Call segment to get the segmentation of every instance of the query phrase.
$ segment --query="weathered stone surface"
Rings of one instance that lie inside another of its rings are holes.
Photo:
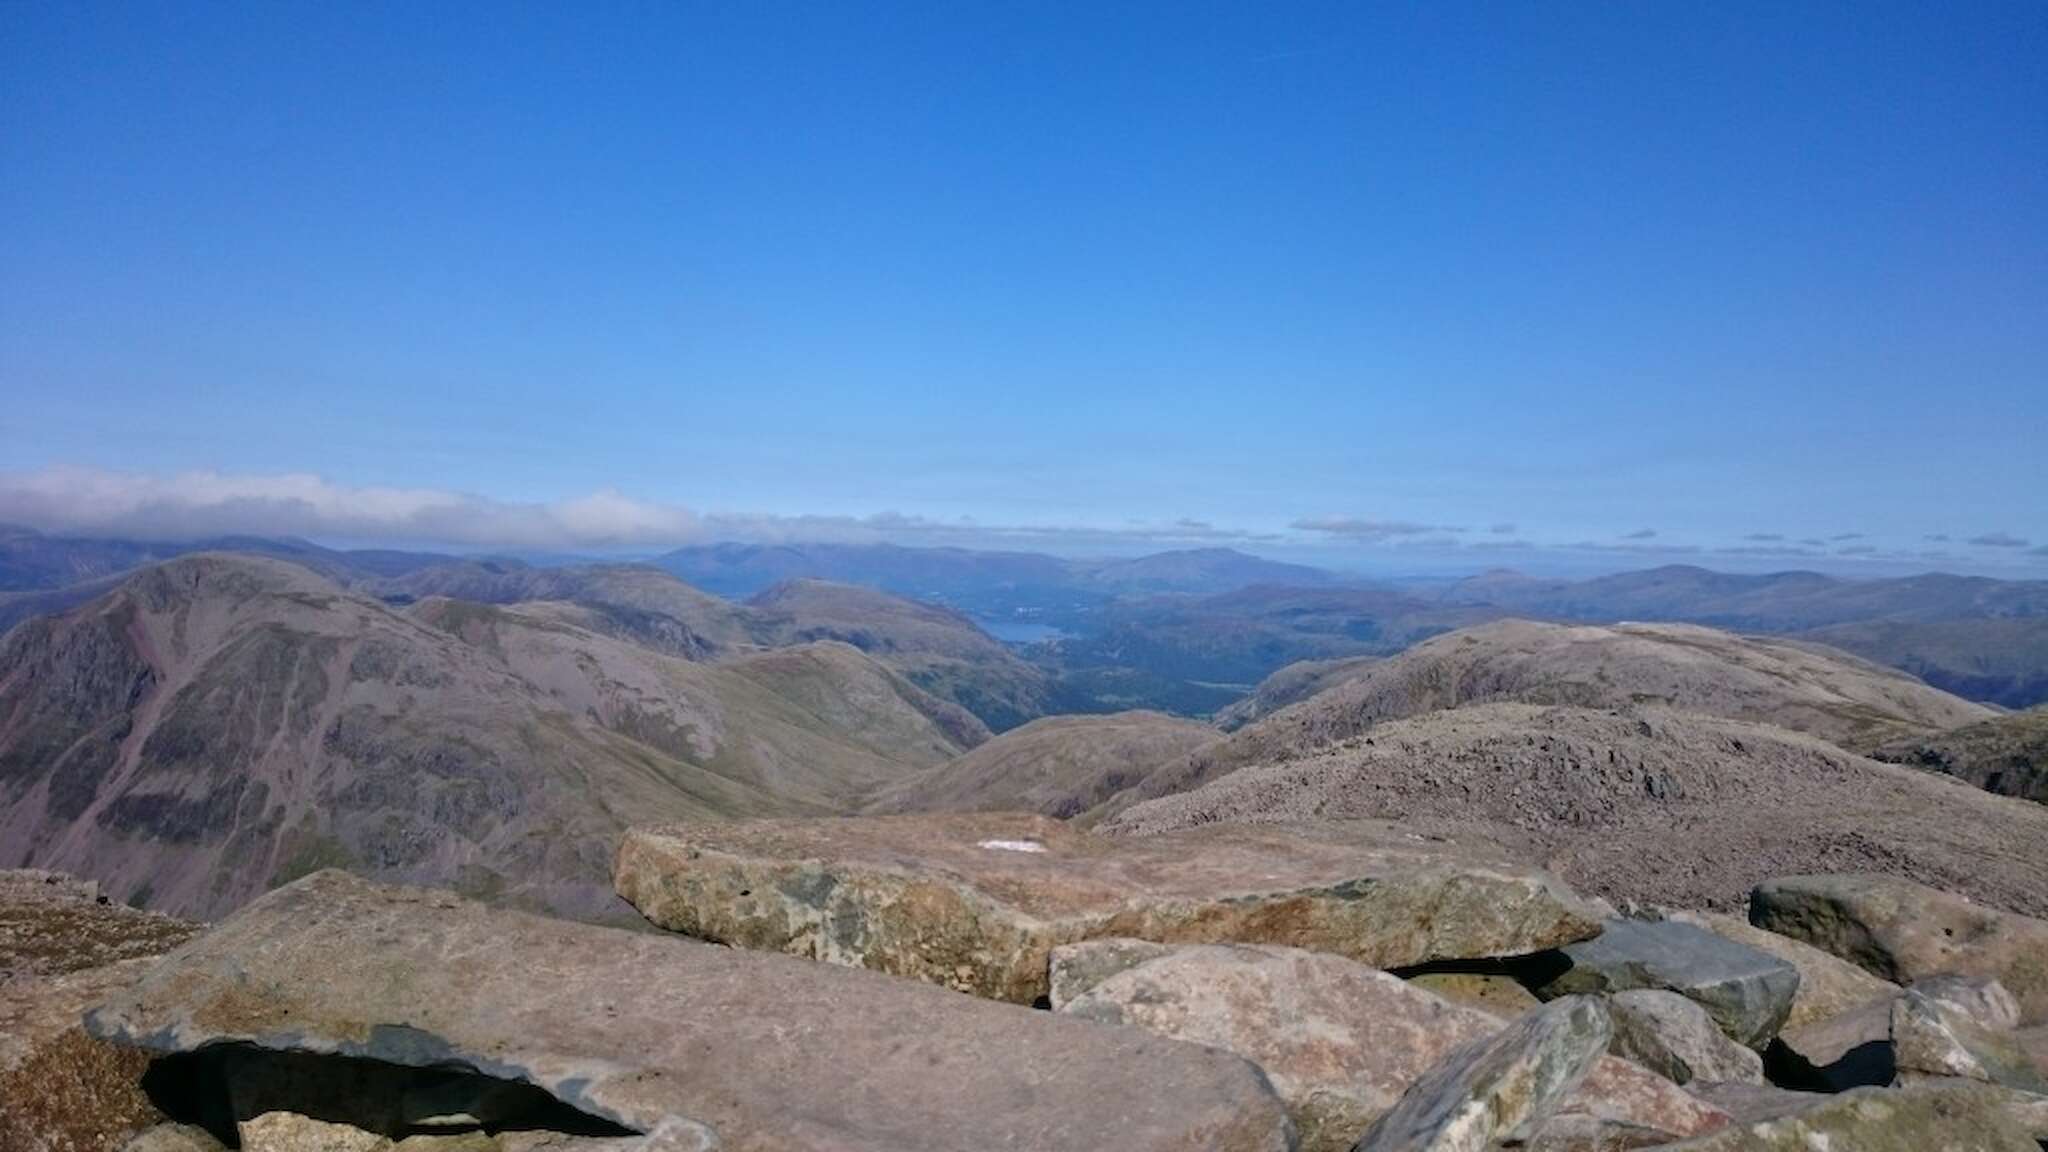
[[[123,1152],[222,1152],[223,1146],[205,1129],[192,1125],[173,1123],[163,1123],[148,1128],[135,1135],[123,1148]]]
[[[2048,1095],[2048,1081],[2010,1030],[1998,1030],[1969,1015],[1968,1010],[1912,987],[1891,1004],[1889,1030],[1896,1070],[1902,1081],[1924,1076],[1969,1078],[2036,1094]]]
[[[1533,1134],[1504,1141],[1500,1147],[1508,1152],[1633,1152],[1640,1149],[1665,1147],[1675,1140],[1674,1134],[1642,1126],[1603,1120],[1592,1116],[1561,1114],[1549,1118]]]
[[[1785,960],[1797,969],[1801,978],[1784,1029],[1803,1028],[1874,1001],[1887,1000],[1897,995],[1900,987],[1809,944],[1753,926],[1740,917],[1717,913],[1663,910],[1663,919],[1692,924],[1734,941]]]
[[[1962,1015],[1982,1027],[1998,1031],[2013,1031],[2022,1023],[2022,1013],[2016,997],[1996,979],[1949,974],[1914,981],[1909,991]]]
[[[197,925],[100,902],[96,885],[58,873],[0,870],[0,1148],[12,1152],[110,1152],[162,1117],[139,1086],[147,1061],[145,1055],[93,1040],[78,1026],[85,1010],[139,978],[156,956],[199,931]]]
[[[1596,997],[1566,997],[1526,1014],[1493,1036],[1453,1049],[1409,1088],[1393,1108],[1376,1120],[1358,1141],[1355,1152],[1483,1152],[1525,1125],[1536,1129],[1587,1076],[1608,1047],[1611,1025],[1604,1004]]]
[[[1789,1090],[1775,1085],[1732,1082],[1701,1082],[1692,1087],[1694,1093],[1728,1112],[1736,1124],[1748,1124],[1778,1119],[1798,1113],[1827,1100],[1828,1094]]]
[[[1673,921],[1651,922],[1625,919],[1607,922],[1600,936],[1562,949],[1571,967],[1537,991],[1543,997],[1646,988],[1673,991],[1701,1005],[1728,1036],[1747,1047],[1762,1048],[1778,1032],[1788,1014],[1799,983],[1799,973],[1790,963],[1692,925]]]
[[[1693,1081],[1762,1083],[1763,1077],[1762,1058],[1753,1050],[1737,1044],[1724,1034],[1701,1006],[1677,994],[1659,989],[1635,989],[1617,993],[1608,1001],[1613,1024],[1612,1052],[1683,1085]]]
[[[1542,1002],[1522,984],[1513,978],[1495,973],[1443,971],[1412,974],[1404,977],[1409,983],[1450,1001],[1504,1018],[1512,1018],[1540,1006]]]
[[[380,1134],[341,1123],[330,1122],[291,1112],[278,1111],[264,1113],[238,1122],[237,1131],[241,1152],[388,1152],[394,1142]]]
[[[1665,1152],[2039,1152],[2039,1147],[2008,1109],[2001,1091],[1990,1086],[1963,1082],[1894,1088],[1861,1088],[1839,1095],[1817,1097],[1811,1106],[1774,1119],[1731,1126],[1716,1133],[1668,1146]]]
[[[1153,946],[1163,952],[1108,974],[1060,1006],[1060,1012],[1110,1024],[1132,1026],[1234,1052],[1260,1066],[1294,1117],[1304,1152],[1348,1149],[1362,1129],[1398,1100],[1420,1071],[1401,1056],[1434,1046],[1433,1035],[1463,1027],[1488,1028],[1446,1003],[1405,990],[1397,978],[1337,956],[1283,948],[1241,945]],[[1055,950],[1055,966],[1072,953],[1107,955],[1099,944],[1089,943]]]
[[[662,1148],[687,1148],[696,1132],[725,1152],[1060,1148],[1284,1150],[1290,1138],[1284,1111],[1257,1071],[1235,1056],[1147,1034],[978,1000],[878,975],[490,908],[446,893],[377,885],[324,871],[265,895],[171,957],[87,1019],[95,1035],[161,1051],[185,1051],[230,1042],[265,1050],[327,1053],[404,1065],[464,1069],[531,1084],[587,1113],[651,1135]]]
[[[1391,975],[1332,955],[1271,946],[1243,945],[1151,946],[1161,953],[1108,973],[1064,1002],[1060,1011],[1227,1049],[1258,1063],[1295,1116],[1304,1149],[1348,1148],[1367,1124],[1392,1107],[1415,1081],[1455,1046],[1494,1035],[1505,1026],[1497,1017],[1446,1001]],[[1723,1119],[1674,1086],[1618,1059],[1606,1058],[1566,1105],[1574,1112],[1679,1134],[1708,1130]],[[1109,942],[1088,942],[1055,950],[1055,967],[1069,959],[1130,958]],[[1071,965],[1102,972],[1106,963]]]
[[[1214,826],[1149,837],[1103,837],[1030,813],[969,813],[847,819],[739,822],[632,831],[620,847],[615,870],[616,889],[654,923],[701,939],[881,970],[999,999],[1028,1004],[1047,994],[1048,957],[1053,946],[1118,935],[1172,943],[1269,942],[1341,955],[1379,967],[1532,952],[1592,935],[1598,925],[1575,896],[1548,875],[1467,849],[1421,840],[1384,825]]]
[[[2048,1023],[2048,922],[1985,907],[1968,899],[1894,877],[1871,875],[1821,875],[1780,878],[1760,885],[1752,892],[1750,918],[1756,926],[1810,943],[1886,979],[1906,983],[1946,972],[1997,978],[2017,997],[2026,1023]]]
[[[345,1122],[316,1118],[289,1111],[269,1111],[237,1122],[240,1152],[544,1152],[655,1152],[644,1138],[602,1140],[548,1132],[513,1132],[509,1141],[496,1134],[476,1129],[446,1133],[421,1133],[395,1138]],[[664,1144],[659,1152],[713,1152],[715,1146],[698,1138],[680,1146]]]
[[[1126,938],[1109,938],[1059,946],[1052,951],[1050,962],[1050,1007],[1055,1011],[1063,1010],[1075,999],[1114,975],[1176,951],[1180,946]]]

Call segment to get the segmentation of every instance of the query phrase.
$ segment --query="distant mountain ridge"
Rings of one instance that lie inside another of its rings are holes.
[[[845,543],[711,544],[675,550],[645,564],[553,564],[369,550],[334,550],[299,541],[244,538],[176,545],[68,538],[0,529],[0,630],[31,616],[65,610],[110,589],[129,563],[208,544],[281,557],[394,601],[436,595],[503,603],[542,599],[571,599],[591,610],[585,626],[696,659],[756,642],[732,621],[736,602],[801,578],[859,586],[945,607],[1034,644],[1021,654],[1036,673],[1010,665],[973,708],[998,728],[1044,712],[1160,708],[1185,715],[1215,715],[1289,663],[1388,655],[1431,635],[1495,618],[1516,617],[1587,622],[1670,621],[1814,640],[1895,667],[1968,698],[2017,709],[2048,701],[2048,583],[1938,574],[1853,581],[1808,571],[1736,575],[1680,564],[1583,580],[1553,580],[1497,569],[1445,586],[1382,586],[1223,548],[1187,549],[1134,558],[1075,560],[1031,552]],[[657,568],[677,577],[706,602],[694,607],[624,571]]]
[[[699,590],[650,565],[531,568],[514,563],[465,561],[427,567],[361,587],[395,604],[432,596],[495,604],[554,602],[575,605],[574,624],[693,661],[718,660],[809,641],[832,640],[852,645],[941,696],[962,705],[992,727],[1003,730],[1055,709],[1056,689],[1049,673],[1023,660],[960,613],[941,606],[912,601],[871,588],[802,579],[784,581],[739,604]]]
[[[1352,665],[1314,695],[1262,717],[1177,763],[1164,766],[1135,787],[1135,797],[1151,798],[1194,788],[1246,766],[1290,760],[1372,732],[1392,720],[1498,702],[1619,710],[1658,705],[1704,715],[1768,723],[1859,751],[1904,735],[1926,735],[1993,717],[1993,710],[1941,692],[1899,672],[1804,642],[1736,635],[1691,625],[1560,625],[1509,618],[1437,636],[1385,660]]]
[[[725,543],[678,549],[651,561],[689,583],[725,596],[744,597],[792,579],[813,579],[869,586],[916,599],[940,601],[973,613],[995,615],[1022,609],[1070,608],[1118,596],[1152,594],[1208,595],[1257,583],[1322,584],[1341,579],[1321,569],[1267,560],[1225,547],[1171,551],[1134,558],[1076,560],[1039,553],[908,547],[888,544],[810,544],[748,545]]]
[[[1447,603],[1488,604],[1524,615],[1599,622],[1634,618],[1696,623],[1733,630],[1794,632],[1854,621],[1879,619],[1919,621],[2048,617],[2048,580],[2012,581],[1938,573],[1870,580],[1848,580],[1810,571],[1751,574],[1722,573],[1690,565],[1671,565],[1574,581],[1544,580],[1500,569],[1453,584],[1438,594]]]
[[[988,734],[975,720],[849,646],[825,642],[707,665],[578,627],[574,607],[554,601],[505,606],[432,598],[400,610],[288,562],[244,555],[196,554],[144,569],[101,597],[63,615],[28,620],[0,639],[0,834],[13,866],[56,867],[97,877],[115,897],[188,915],[214,916],[305,870],[334,865],[393,880],[435,884],[577,916],[620,915],[607,878],[615,836],[628,822],[847,811],[896,777],[949,760]]]
[[[1518,615],[1595,622],[1654,620],[1694,623],[1730,630],[1790,635],[1815,640],[1911,673],[1936,686],[1968,698],[2020,709],[2048,699],[2048,581],[2010,581],[1936,573],[1856,582],[1805,571],[1752,575],[1719,573],[1685,564],[1571,582],[1534,579],[1510,572],[1491,572],[1454,585],[1438,594],[1444,602],[1492,606]]]

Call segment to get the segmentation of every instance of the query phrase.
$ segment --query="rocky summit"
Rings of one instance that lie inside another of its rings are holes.
[[[1258,1070],[1233,1055],[1148,1034],[994,1003],[869,973],[498,910],[442,892],[382,886],[325,871],[268,894],[179,951],[87,1019],[94,1036],[169,1054],[219,1049],[346,1058],[439,1072],[455,1068],[534,1087],[580,1114],[586,1126],[659,1137],[649,1148],[717,1148],[724,1152],[912,1152],[916,1150],[1096,1148],[1286,1152],[1293,1140],[1285,1114]]]
[[[1547,874],[1487,853],[1377,825],[1206,828],[1155,837],[1111,839],[1032,814],[999,813],[699,824],[632,831],[618,852],[616,890],[657,925],[701,939],[876,969],[998,999],[1032,1004],[1048,993],[1048,958],[1054,946],[1092,938],[1129,937],[1175,943],[1237,942],[1282,944],[1340,955],[1379,967],[1532,953],[1593,935],[1599,927],[1595,912]]]

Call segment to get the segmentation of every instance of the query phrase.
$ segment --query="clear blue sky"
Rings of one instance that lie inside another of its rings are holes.
[[[914,517],[1172,535],[1183,518],[1300,547],[1469,549],[1475,541],[1637,548],[1934,551],[1926,566],[2048,569],[2048,4],[1230,5],[8,4],[0,16],[0,470],[57,524],[69,489],[175,489],[178,474],[204,469],[259,491],[269,476],[307,473],[359,504],[389,486],[537,508],[610,490],[627,503],[722,515],[691,530],[797,515]]]

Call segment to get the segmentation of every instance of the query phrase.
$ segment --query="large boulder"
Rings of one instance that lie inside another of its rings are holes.
[[[1562,953],[1569,966],[1537,991],[1546,997],[1580,993],[1609,993],[1645,988],[1672,991],[1700,1004],[1728,1036],[1747,1047],[1762,1048],[1776,1035],[1788,1015],[1800,981],[1798,969],[1776,957],[1682,922],[1610,920],[1597,938],[1565,946]]]
[[[1345,1148],[1453,1047],[1497,1035],[1509,1022],[1448,1001],[1391,975],[1330,954],[1259,945],[1164,946],[1140,941],[1106,940],[1063,946],[1053,953],[1055,1001],[1060,1011],[1227,1049],[1258,1063],[1293,1112],[1306,1149]],[[1565,1111],[1580,1118],[1659,1132],[1665,1139],[1711,1129],[1725,1118],[1667,1081],[1610,1056],[1596,1061],[1584,1084],[1565,1101]]]
[[[1876,875],[1818,875],[1789,877],[1765,882],[1751,893],[1750,920],[1759,927],[1812,944],[1888,980],[1905,983],[1945,972],[1996,978],[2017,997],[2027,1023],[2048,1023],[2048,921],[1988,908],[1969,899],[1895,877]]]
[[[703,939],[875,969],[997,999],[1031,1004],[1048,993],[1048,954],[1057,944],[1119,936],[1173,943],[1275,943],[1341,955],[1378,967],[1529,953],[1590,936],[1599,925],[1584,904],[1550,876],[1477,850],[1427,840],[1378,824],[1284,827],[1220,826],[1152,837],[1104,838],[1033,813],[972,813],[841,819],[747,821],[631,831],[618,851],[616,889],[656,925]]]
[[[311,1053],[438,1071],[460,1070],[528,1083],[588,1118],[657,1136],[663,1148],[714,1145],[725,1152],[1097,1147],[1283,1152],[1292,1139],[1285,1112],[1257,1070],[1231,1054],[857,971],[495,909],[445,893],[377,885],[325,871],[265,895],[172,955],[86,1020],[95,1036],[160,1052]]]
[[[1952,1077],[1979,1080],[2038,1095],[2048,1095],[2048,1080],[2010,1029],[1997,1028],[1972,1015],[1968,1009],[1917,989],[1909,989],[1891,1005],[1889,1032],[1897,1074],[1904,1082],[1923,1077]]]
[[[1662,918],[1691,924],[1788,962],[1799,971],[1799,983],[1784,1029],[1802,1028],[1875,1001],[1888,1001],[1899,993],[1899,986],[1807,943],[1755,927],[1740,917],[1721,913],[1665,910]]]
[[[1682,1085],[1694,1082],[1763,1082],[1762,1058],[1753,1050],[1736,1043],[1723,1033],[1703,1008],[1679,994],[1658,989],[1633,989],[1614,994],[1608,1002],[1613,1023],[1612,1051]]]
[[[1813,1097],[1810,1104],[1780,1116],[1732,1126],[1711,1134],[1668,1146],[1663,1152],[1966,1152],[2039,1152],[2039,1146],[2010,1108],[2009,1097],[1991,1086],[1960,1082],[1899,1088],[1860,1088],[1838,1095]]]
[[[1608,1014],[1600,998],[1565,997],[1525,1014],[1497,1034],[1455,1048],[1407,1089],[1395,1106],[1372,1124],[1356,1144],[1356,1152],[1485,1152],[1524,1126],[1536,1130],[1587,1076],[1605,1051],[1611,1034]]]
[[[1996,980],[1943,974],[1921,980],[1891,996],[1872,1001],[1822,1021],[1782,1032],[1774,1053],[1778,1078],[1812,1089],[1838,1092],[1857,1087],[1890,1085],[1900,1078],[1918,1075],[1969,1075],[1967,1071],[1946,1071],[1957,1059],[1951,1047],[1968,1037],[1986,1054],[1991,1066],[2005,1067],[2039,1062],[2025,1054],[2027,1030],[2014,1031],[2020,1015],[2016,1000]],[[1901,1014],[1901,1008],[1910,998],[1912,1005]]]

